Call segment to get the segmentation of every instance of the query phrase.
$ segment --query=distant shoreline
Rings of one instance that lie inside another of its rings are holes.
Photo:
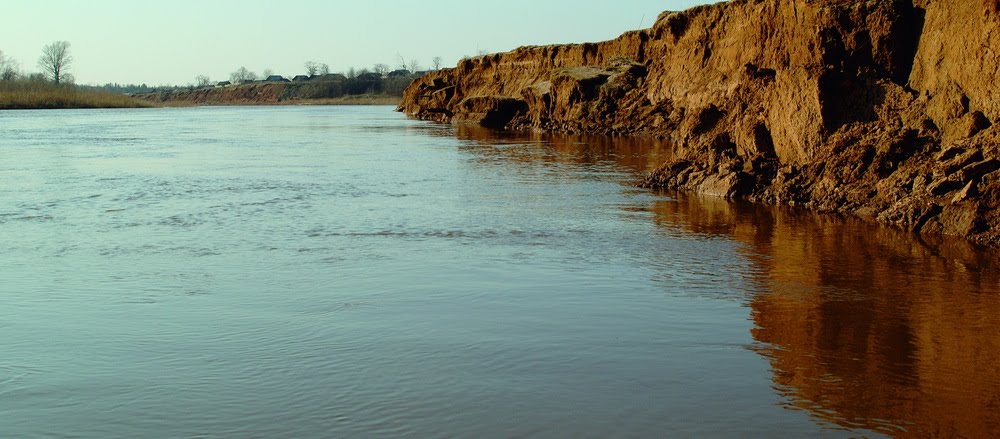
[[[153,103],[153,107],[188,107],[211,106],[398,106],[401,101],[401,97],[384,95],[351,95],[335,98],[309,99],[292,99],[274,102],[200,102],[185,100],[177,100]]]
[[[208,99],[204,94],[193,93],[128,95],[97,90],[65,84],[61,85],[36,81],[0,81],[0,110],[94,109],[182,107],[203,106],[268,106],[309,105],[372,106],[377,105],[398,106],[402,97],[383,93],[347,95],[336,97],[308,98],[282,96],[279,98],[259,91],[272,91],[270,87],[250,89],[255,93],[249,95],[235,96],[224,94],[211,95]]]
[[[401,102],[403,89],[410,84],[412,78],[389,78],[360,76],[356,78],[317,79],[306,81],[271,81],[211,86],[196,88],[164,90],[131,95],[135,98],[157,106],[237,105],[397,105]]]

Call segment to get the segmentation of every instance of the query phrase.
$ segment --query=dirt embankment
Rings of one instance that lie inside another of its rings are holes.
[[[660,15],[653,28],[626,33],[615,40],[598,43],[521,48],[514,51],[464,60],[455,68],[430,73],[409,86],[399,110],[420,118],[448,122],[471,122],[493,127],[655,136],[673,140],[678,155],[646,178],[646,186],[679,189],[763,202],[805,205],[820,210],[854,214],[922,233],[964,236],[981,243],[1000,246],[1000,129],[993,125],[1000,117],[1000,3],[995,0],[737,0]]]
[[[288,83],[261,83],[257,84],[238,85],[222,87],[212,87],[189,90],[176,90],[136,95],[134,97],[154,103],[185,103],[197,105],[268,105],[278,104],[287,99]]]
[[[399,78],[352,79],[325,81],[318,80],[303,82],[265,82],[217,87],[208,87],[193,89],[179,89],[136,95],[138,99],[157,104],[220,105],[266,105],[289,104],[332,104],[363,105],[367,104],[388,105],[398,104],[403,90],[412,80],[412,76]]]

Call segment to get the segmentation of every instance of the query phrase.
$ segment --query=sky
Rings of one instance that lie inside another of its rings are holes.
[[[442,57],[444,66],[454,66],[462,56],[511,50],[524,45],[591,42],[612,39],[626,31],[651,26],[656,17],[665,10],[682,10],[709,0],[624,0],[616,2],[589,0],[508,0],[502,1],[416,0],[337,1],[323,0],[260,1],[207,0],[141,1],[128,0],[4,0],[0,32],[0,51],[19,62],[25,72],[35,72],[42,47],[54,41],[69,41],[74,61],[69,70],[79,84],[129,83],[155,85],[187,85],[200,74],[217,81],[228,79],[230,73],[243,66],[259,74],[267,68],[287,77],[303,73],[305,61],[327,63],[335,73],[353,67],[366,69],[379,62],[395,68],[401,58],[429,68],[434,57]]]

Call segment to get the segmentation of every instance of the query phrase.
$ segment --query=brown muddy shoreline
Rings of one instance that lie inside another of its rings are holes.
[[[941,0],[784,0],[772,1],[738,0],[662,14],[652,28],[626,33],[614,40],[598,43],[531,47],[464,60],[455,68],[433,72],[412,83],[398,110],[422,119],[513,129],[655,137],[675,142],[679,153],[645,179],[644,186],[695,192],[733,199],[804,206],[820,211],[844,213],[928,235],[965,237],[981,245],[1000,246],[1000,131],[993,123],[1000,115],[1000,38],[1000,3],[980,0],[958,3]]]

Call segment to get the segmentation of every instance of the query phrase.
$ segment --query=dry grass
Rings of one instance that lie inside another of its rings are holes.
[[[49,83],[29,81],[0,81],[0,109],[63,109],[86,108],[130,108],[153,107],[151,103],[145,102],[120,94],[99,91],[83,90],[71,85],[57,85]]]

